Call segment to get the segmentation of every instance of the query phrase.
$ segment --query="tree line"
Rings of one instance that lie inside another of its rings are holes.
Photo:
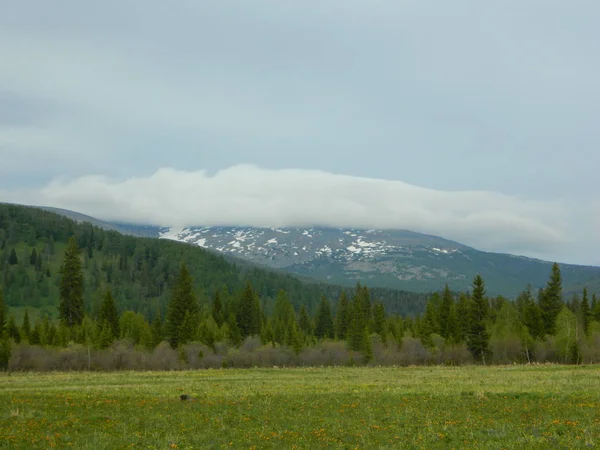
[[[26,309],[22,322],[17,324],[13,315],[7,314],[3,296],[0,289],[0,364],[13,369],[26,367],[24,355],[33,348],[60,349],[87,348],[89,369],[93,354],[114,351],[128,341],[130,352],[165,352],[177,355],[178,365],[190,364],[190,359],[202,360],[201,354],[216,355],[219,348],[240,349],[252,347],[253,351],[268,349],[268,361],[281,360],[288,364],[298,364],[317,349],[334,349],[338,355],[326,360],[341,364],[388,363],[480,363],[545,362],[578,363],[600,361],[600,305],[595,294],[589,296],[586,289],[566,302],[563,297],[560,267],[554,263],[546,286],[534,294],[528,287],[515,299],[487,296],[483,277],[476,275],[469,292],[453,293],[447,288],[431,295],[422,314],[413,316],[390,313],[381,301],[374,301],[370,289],[358,283],[350,293],[343,289],[336,299],[321,293],[312,312],[304,303],[298,304],[284,288],[278,291],[272,304],[268,305],[249,279],[233,293],[223,288],[214,290],[209,301],[201,301],[195,290],[196,285],[186,263],[182,263],[168,290],[169,296],[164,312],[157,308],[152,317],[128,308],[119,314],[113,291],[107,287],[92,314],[85,306],[84,251],[74,236],[68,240],[60,268],[58,321],[44,315],[32,324]],[[221,355],[220,364],[236,364],[230,355]],[[204,349],[190,356],[189,348]]]

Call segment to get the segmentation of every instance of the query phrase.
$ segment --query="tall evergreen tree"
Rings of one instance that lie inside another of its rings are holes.
[[[261,324],[261,313],[258,295],[253,289],[251,283],[248,281],[241,296],[237,313],[237,322],[242,338],[258,335],[260,334]]]
[[[312,323],[305,305],[302,304],[299,315],[299,327],[302,332],[303,333],[308,336],[312,335],[313,331]]]
[[[581,322],[582,322],[584,332],[587,337],[590,333],[590,325],[593,319],[593,317],[589,303],[588,296],[587,288],[583,288],[583,295],[580,307]]]
[[[539,305],[541,309],[545,334],[550,335],[556,334],[556,319],[563,306],[562,289],[562,279],[560,269],[557,263],[553,263],[550,277],[546,287],[541,293],[539,300]]]
[[[6,332],[9,338],[15,341],[15,343],[20,343],[21,341],[21,333],[18,326],[17,325],[14,317],[11,313],[8,317],[6,328]]]
[[[486,356],[490,354],[489,345],[490,336],[486,328],[486,322],[488,315],[488,303],[485,296],[485,285],[482,276],[478,275],[474,278],[473,285],[473,290],[471,298],[470,318],[469,328],[467,338],[467,345],[475,360],[486,363]]]
[[[592,296],[592,301],[591,308],[593,317],[596,321],[600,322],[600,303],[597,299],[595,292]]]
[[[29,317],[28,308],[25,308],[22,325],[21,328],[21,334],[22,338],[28,341],[29,341],[30,336],[31,332],[31,325]]]
[[[107,323],[111,332],[113,338],[118,337],[120,333],[119,326],[119,318],[116,306],[115,301],[109,288],[105,294],[105,295],[98,314],[98,323],[102,330],[104,323]]]
[[[166,330],[172,348],[176,348],[179,343],[179,332],[187,312],[194,318],[197,318],[198,310],[197,302],[193,292],[192,284],[192,280],[186,265],[182,264],[177,280],[172,289],[170,302],[168,308],[166,322]]]
[[[212,316],[216,324],[217,324],[220,328],[225,321],[225,318],[223,306],[221,298],[219,291],[216,291],[214,297],[212,308]]]
[[[12,248],[9,256],[8,263],[10,265],[17,265],[18,263],[18,258],[16,252],[14,248]]]
[[[356,290],[352,305],[351,316],[352,317],[348,328],[347,337],[348,344],[350,349],[356,351],[362,351],[365,343],[364,336],[365,329],[369,330],[371,319],[371,302],[369,292],[367,288],[357,284]]]
[[[387,340],[386,317],[384,305],[380,302],[376,302],[373,307],[373,332],[379,335],[385,344]]]
[[[84,316],[83,287],[83,278],[82,263],[80,258],[80,254],[77,242],[75,238],[71,237],[68,242],[65,252],[63,265],[61,266],[60,295],[59,316],[62,322],[66,323],[69,327],[80,324]]]
[[[468,334],[470,321],[471,299],[469,295],[464,293],[459,294],[459,299],[456,305],[456,312],[458,327],[458,342],[465,342]]]
[[[30,264],[35,267],[37,263],[38,257],[37,251],[35,247],[32,250],[30,257]]]
[[[163,340],[164,338],[163,325],[160,314],[161,313],[157,312],[154,317],[151,327],[152,346],[155,347],[159,345]]]
[[[347,337],[348,330],[352,317],[351,311],[346,292],[342,290],[338,303],[336,315],[335,320],[335,331],[337,338],[344,341]]]
[[[329,339],[333,338],[334,333],[332,313],[331,312],[331,308],[328,300],[322,295],[317,314],[315,324],[315,336],[319,339]]]
[[[2,337],[4,333],[6,326],[6,311],[4,302],[4,298],[2,289],[0,286],[0,337]]]
[[[455,307],[453,297],[448,285],[446,283],[445,287],[440,305],[438,316],[440,335],[448,342],[457,342],[459,339],[459,333]]]

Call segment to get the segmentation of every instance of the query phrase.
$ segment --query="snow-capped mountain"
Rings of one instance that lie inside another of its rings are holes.
[[[159,234],[161,238],[184,242],[267,266],[330,282],[348,285],[361,281],[371,286],[389,287],[421,292],[442,289],[446,282],[452,289],[461,290],[468,289],[474,276],[479,273],[485,278],[489,294],[515,295],[530,283],[534,288],[544,286],[550,272],[550,263],[534,259],[503,254],[482,252],[461,244],[438,237],[401,230],[369,230],[322,228],[190,227],[182,229],[162,229]],[[600,275],[600,268],[563,265],[563,276],[566,282],[571,281],[575,284]]]

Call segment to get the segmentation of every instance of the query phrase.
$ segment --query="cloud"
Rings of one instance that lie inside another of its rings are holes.
[[[442,236],[485,250],[508,252],[536,256],[565,254],[567,247],[575,245],[576,225],[570,220],[573,210],[566,201],[538,201],[485,191],[442,191],[420,187],[402,182],[358,177],[311,170],[270,170],[250,165],[237,165],[210,175],[205,171],[185,171],[163,168],[148,176],[118,180],[99,175],[84,176],[69,180],[57,179],[39,190],[0,192],[7,201],[67,208],[107,220],[171,226],[211,225],[290,226],[321,226],[367,228],[404,229]]]

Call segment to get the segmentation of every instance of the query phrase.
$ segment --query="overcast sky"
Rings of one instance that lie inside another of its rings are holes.
[[[0,18],[0,200],[64,207],[103,218],[179,226],[216,223],[260,225],[315,224],[339,226],[404,228],[440,235],[485,250],[510,252],[560,261],[600,265],[600,26],[600,3],[589,0],[507,0],[500,2],[452,1],[213,1],[106,0],[102,2],[2,0]]]

